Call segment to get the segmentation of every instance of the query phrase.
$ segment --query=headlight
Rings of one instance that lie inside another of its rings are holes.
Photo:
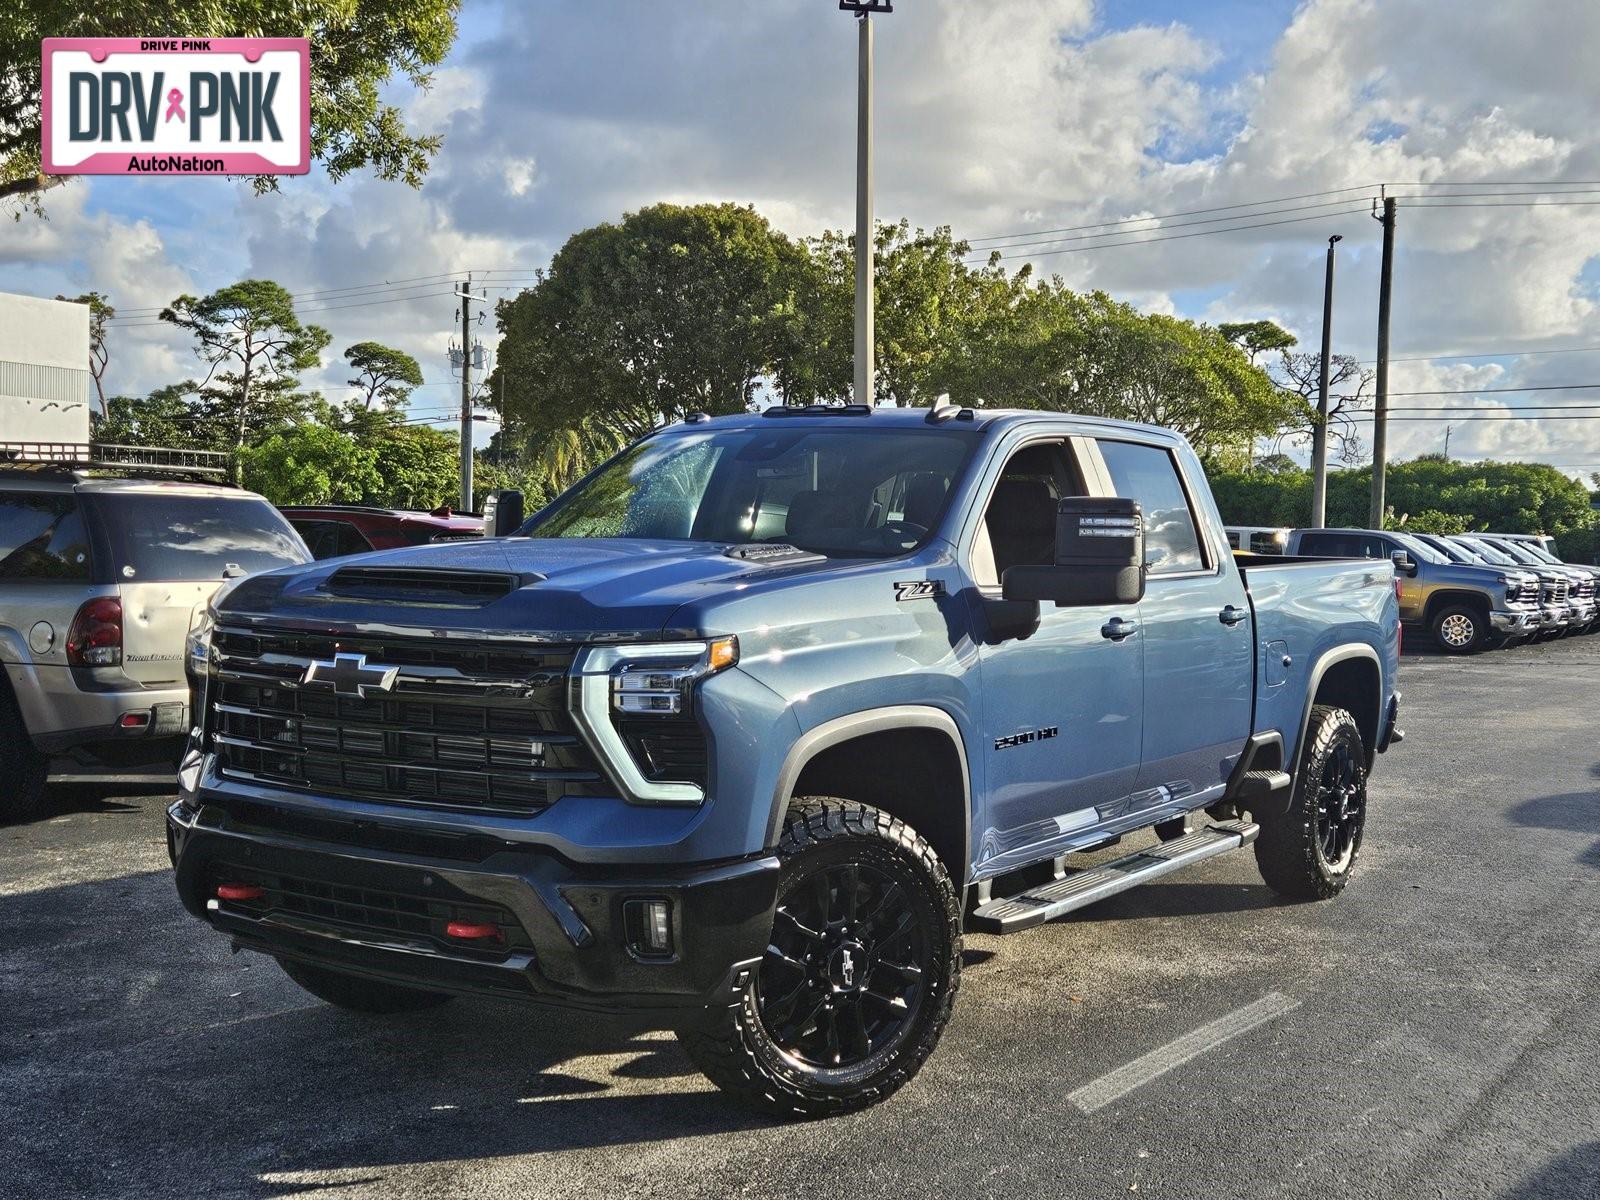
[[[588,646],[573,665],[571,706],[574,718],[609,775],[627,799],[647,803],[700,804],[706,797],[702,783],[675,773],[674,755],[652,755],[651,747],[671,733],[700,735],[692,718],[694,689],[706,679],[738,662],[737,640],[731,636],[709,640]],[[704,776],[703,739],[699,775]],[[645,727],[659,732],[641,733]]]
[[[185,662],[186,669],[192,681],[203,680],[206,676],[210,656],[211,642],[215,619],[213,608],[208,604],[195,619],[186,639]]]
[[[700,680],[738,662],[737,640],[731,636],[709,642],[682,644],[665,643],[654,646],[619,648],[626,659],[613,669],[611,689],[613,711],[634,716],[643,715],[677,716],[689,711],[691,690]],[[682,657],[686,651],[695,655],[692,661],[669,665],[652,665],[655,658]],[[640,662],[636,651],[651,651]]]

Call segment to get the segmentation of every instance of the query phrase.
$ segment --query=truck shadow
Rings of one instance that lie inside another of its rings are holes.
[[[1509,814],[1511,821],[1520,826],[1592,835],[1600,839],[1600,788],[1592,790],[1532,798],[1516,805]],[[1600,870],[1600,840],[1596,841],[1577,856],[1575,861]],[[1590,773],[1600,775],[1599,764]]]
[[[1591,1142],[1569,1150],[1504,1193],[1505,1200],[1563,1200],[1600,1195],[1600,1142]]]
[[[385,1178],[394,1167],[663,1143],[744,1129],[781,1136],[782,1125],[728,1102],[704,1080],[672,1034],[643,1031],[588,1015],[465,998],[437,1010],[397,1017],[362,1017],[322,1004],[298,989],[268,958],[228,954],[225,940],[179,910],[168,871],[153,871],[0,897],[0,944],[7,948],[0,976],[8,1018],[0,1029],[0,1090],[19,1119],[0,1127],[0,1159],[8,1164],[3,1192],[30,1195],[94,1194],[114,1179],[118,1194],[280,1195]]]

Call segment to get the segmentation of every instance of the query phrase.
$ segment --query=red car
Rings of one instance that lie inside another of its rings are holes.
[[[304,539],[316,559],[332,558],[378,550],[483,536],[485,523],[479,516],[454,514],[448,505],[428,512],[336,505],[311,505],[307,506],[284,506],[279,509]]]

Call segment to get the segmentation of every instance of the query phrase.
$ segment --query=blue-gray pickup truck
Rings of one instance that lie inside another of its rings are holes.
[[[1182,438],[1159,428],[1050,413],[927,408],[808,407],[713,419],[697,414],[631,445],[507,536],[390,551],[250,576],[218,596],[191,634],[187,657],[197,715],[167,827],[182,903],[240,947],[267,953],[317,997],[367,1013],[425,1008],[466,992],[617,1013],[678,1032],[692,1058],[720,1087],[764,1109],[811,1116],[865,1107],[907,1082],[939,1041],[958,989],[963,931],[1017,932],[1183,866],[1251,843],[1264,880],[1285,897],[1327,899],[1345,888],[1366,833],[1368,773],[1398,733],[1398,616],[1392,563],[1233,555],[1198,461]],[[1153,829],[1124,852],[1080,857]]]

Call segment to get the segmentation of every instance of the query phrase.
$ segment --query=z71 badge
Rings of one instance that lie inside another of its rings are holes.
[[[943,580],[923,580],[921,581],[898,581],[893,584],[898,602],[937,598],[945,594]]]
[[[1005,736],[997,737],[994,744],[996,751],[1028,744],[1038,741],[1058,737],[1059,727],[1051,726]]]

